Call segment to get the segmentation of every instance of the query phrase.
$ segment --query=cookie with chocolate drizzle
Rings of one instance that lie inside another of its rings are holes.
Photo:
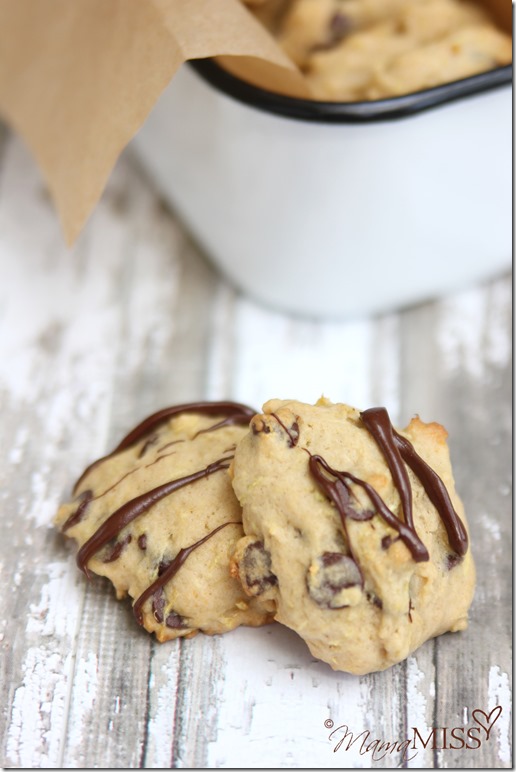
[[[438,423],[425,424],[416,416],[404,431],[395,430],[384,407],[361,411],[322,399],[314,406],[292,401],[272,400],[265,405],[263,414],[253,417],[248,434],[239,443],[232,466],[233,487],[243,508],[244,537],[239,542],[232,561],[232,574],[239,577],[248,596],[275,604],[275,619],[300,633],[315,656],[329,663],[335,669],[361,674],[384,669],[404,659],[427,639],[445,632],[465,629],[474,587],[475,575],[463,508],[454,487],[445,430]]]
[[[125,437],[111,454],[91,464],[76,483],[73,500],[59,508],[55,522],[65,535],[74,539],[79,546],[77,564],[89,578],[92,573],[108,577],[115,587],[118,599],[128,594],[133,600],[133,612],[137,622],[162,641],[179,637],[189,637],[200,631],[211,634],[226,632],[240,625],[261,625],[270,620],[270,605],[259,598],[248,598],[240,585],[229,573],[230,556],[243,533],[240,507],[232,489],[228,471],[237,443],[245,435],[254,411],[246,406],[230,402],[198,402],[164,409],[146,419]]]

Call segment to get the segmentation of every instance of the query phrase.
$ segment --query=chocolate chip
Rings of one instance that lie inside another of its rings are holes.
[[[373,593],[369,591],[366,595],[367,600],[374,605],[379,609],[381,610],[383,607],[383,603],[381,599]]]
[[[171,611],[167,616],[165,621],[165,625],[170,628],[175,629],[183,629],[188,627],[183,617],[175,612],[176,611]]]
[[[455,567],[462,562],[462,557],[455,553],[447,554],[446,561],[446,569],[451,570]]]
[[[75,512],[71,514],[62,527],[62,531],[64,532],[78,523],[84,518],[89,504],[93,497],[93,492],[89,489],[82,492],[78,497],[79,505]]]
[[[260,595],[271,587],[277,585],[277,578],[271,570],[271,558],[269,553],[265,549],[262,541],[257,541],[250,544],[245,551],[239,567],[240,573],[246,586],[253,595]]]
[[[324,552],[319,559],[322,565],[326,568],[341,563],[342,559],[346,557],[342,553]]]
[[[118,559],[123,550],[132,540],[132,535],[128,534],[124,539],[120,541],[116,541],[114,545],[111,550],[106,557],[104,557],[102,562],[109,563],[114,561]]]
[[[363,587],[363,581],[360,569],[352,557],[340,553],[326,552],[317,558],[307,572],[307,586],[310,597],[321,607],[334,609],[347,607],[349,603],[342,601],[341,592],[346,589],[354,587]]]
[[[160,577],[164,572],[171,564],[171,561],[167,560],[161,560],[158,566],[157,572],[157,576]]]
[[[164,591],[161,586],[152,596],[152,610],[155,618],[158,623],[163,622],[164,615],[163,614],[165,603],[165,596]]]
[[[137,542],[138,546],[141,550],[145,551],[147,547],[147,538],[145,532],[138,537],[138,538]]]
[[[329,21],[327,29],[326,39],[318,43],[312,47],[312,51],[323,51],[332,49],[336,46],[353,30],[354,26],[353,20],[344,13],[337,11],[332,16]]]
[[[330,19],[329,27],[331,35],[331,41],[335,44],[341,41],[351,30],[353,26],[353,23],[350,17],[340,11],[336,11]]]
[[[291,447],[295,446],[297,443],[299,439],[300,430],[297,421],[296,422],[295,420],[290,428],[289,434],[291,442]]]
[[[252,431],[255,436],[261,433],[268,434],[272,431],[269,425],[258,419],[252,422],[251,425]]]
[[[344,506],[345,515],[351,519],[357,521],[365,521],[370,520],[374,517],[375,513],[372,509],[364,509],[360,510],[351,505],[349,501]]]
[[[160,587],[152,596],[152,609],[155,620],[159,623],[162,623],[164,619],[164,611],[166,602],[166,598],[164,588]],[[167,614],[165,621],[166,626],[173,629],[180,629],[188,627],[183,617],[173,610]]]

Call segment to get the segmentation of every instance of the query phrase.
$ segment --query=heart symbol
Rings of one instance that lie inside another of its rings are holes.
[[[489,738],[490,732],[494,724],[501,714],[503,708],[499,705],[494,708],[489,714],[480,709],[476,709],[472,711],[472,718],[486,733],[486,742]],[[485,724],[482,720],[479,716],[485,719]]]

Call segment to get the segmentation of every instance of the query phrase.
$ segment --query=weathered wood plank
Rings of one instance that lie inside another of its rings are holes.
[[[58,553],[56,535],[47,527],[66,479],[66,454],[62,447],[70,441],[69,420],[72,407],[67,390],[74,373],[69,358],[56,356],[59,338],[66,334],[59,311],[48,275],[59,259],[53,251],[58,234],[57,223],[42,192],[41,182],[20,142],[8,141],[3,158],[0,197],[0,220],[2,276],[0,308],[2,351],[0,366],[2,413],[0,450],[2,460],[0,472],[5,539],[2,545],[2,676],[5,731],[2,735],[2,763],[16,766],[55,765],[59,763],[73,667],[73,645],[80,622],[84,587],[65,552]],[[71,264],[61,286],[72,279],[74,272]],[[80,345],[73,354],[80,357]],[[61,399],[52,397],[61,392]]]

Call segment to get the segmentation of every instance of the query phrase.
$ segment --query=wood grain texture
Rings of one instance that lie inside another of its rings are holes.
[[[248,301],[217,275],[161,201],[135,160],[124,155],[95,214],[73,251],[64,249],[58,224],[38,174],[22,143],[4,133],[0,139],[0,514],[2,529],[0,548],[0,691],[0,763],[5,767],[199,768],[204,767],[316,767],[511,768],[511,461],[511,285],[509,276],[398,313],[344,322],[297,320]],[[312,657],[295,633],[276,625],[159,645],[135,625],[128,603],[116,603],[110,584],[97,578],[89,584],[76,568],[71,549],[51,527],[52,516],[85,464],[110,449],[123,433],[145,415],[164,406],[198,398],[233,398],[259,407],[270,396],[315,401],[321,394],[362,407],[384,403],[397,424],[405,425],[416,411],[425,420],[438,420],[448,427],[456,481],[469,515],[479,581],[468,631],[430,641],[402,664],[363,678],[335,672]],[[475,709],[491,712],[498,705],[503,709],[489,736],[477,749],[442,749],[442,727],[473,727]],[[359,741],[335,750],[339,734],[330,739],[326,720],[393,744],[379,759]],[[436,727],[435,741],[405,752],[399,743],[412,736],[415,726],[425,740]]]

